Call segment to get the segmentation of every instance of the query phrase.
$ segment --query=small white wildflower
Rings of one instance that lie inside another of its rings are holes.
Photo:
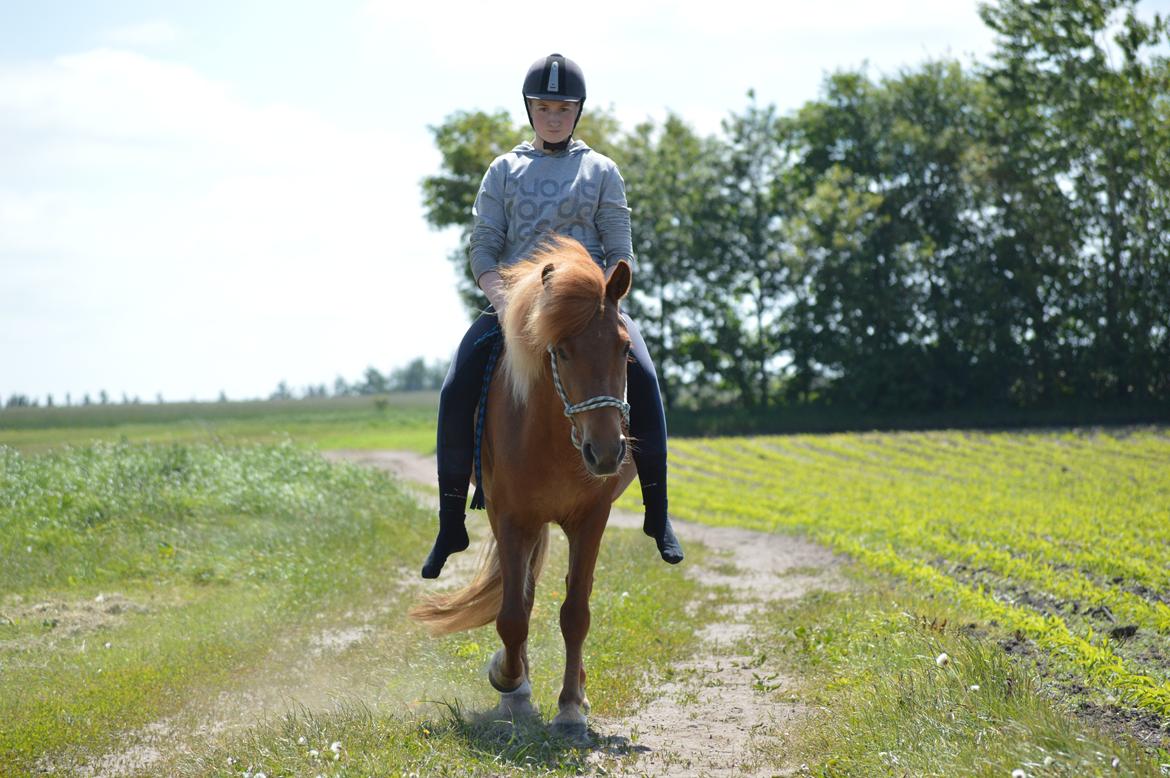
[[[949,655],[944,652],[939,654],[935,661],[938,667],[945,667],[951,662]]]
[[[334,754],[339,753],[341,749],[341,745],[340,741],[335,741],[330,745],[330,749]]]
[[[32,553],[33,551],[33,547],[31,546],[27,546],[26,548],[26,552],[28,553]]]
[[[227,764],[230,768],[230,766],[234,766],[237,762],[238,761],[235,757],[229,756],[227,759]]]
[[[107,642],[104,644],[104,648],[109,649],[112,647],[112,643],[111,642]]]
[[[340,753],[334,753],[333,756],[333,761],[338,761],[340,758]]]
[[[259,772],[254,774],[253,778],[267,778],[266,774],[263,772]]]
[[[95,598],[95,603],[100,603],[104,602],[105,598],[104,594],[99,593]]]
[[[1012,778],[1027,778],[1027,773],[1022,769],[1016,768],[1018,769],[1013,770],[1011,774]]]
[[[1115,756],[1111,761],[1111,765],[1113,769],[1119,769],[1121,762],[1120,758]]]
[[[1046,767],[1050,767],[1055,761],[1053,757],[1049,755],[1044,757],[1043,764]]]
[[[309,756],[314,759],[318,758],[319,756],[319,751],[315,749],[311,749],[309,752]]]
[[[969,688],[969,690],[973,692],[977,692],[980,691],[980,685],[976,684],[972,684]]]
[[[630,596],[628,591],[624,591],[620,594],[622,598],[626,598]]]
[[[300,736],[297,741],[299,745],[304,745],[308,742],[304,736]]]

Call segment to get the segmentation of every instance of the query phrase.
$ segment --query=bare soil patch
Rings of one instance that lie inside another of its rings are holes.
[[[27,602],[20,596],[10,596],[0,608],[0,624],[39,626],[39,634],[16,638],[6,644],[7,648],[20,650],[38,645],[52,645],[61,639],[74,638],[94,633],[119,625],[129,614],[148,613],[150,608],[119,593],[102,593],[89,600],[68,601],[56,599]]]

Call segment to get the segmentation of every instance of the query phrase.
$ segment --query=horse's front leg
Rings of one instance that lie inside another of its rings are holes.
[[[592,590],[594,571],[610,505],[606,504],[595,514],[568,530],[569,544],[569,570],[566,581],[566,596],[560,612],[560,623],[566,649],[566,663],[562,689],[558,702],[559,710],[552,726],[563,733],[576,737],[585,735],[587,706],[584,687],[583,645],[590,626],[589,598]]]
[[[495,653],[489,667],[489,680],[494,688],[501,693],[501,711],[506,714],[533,713],[530,700],[531,690],[528,680],[526,647],[531,609],[531,571],[530,560],[538,535],[517,529],[511,522],[501,522],[497,540],[502,583],[502,601],[496,621],[497,630],[504,647]]]

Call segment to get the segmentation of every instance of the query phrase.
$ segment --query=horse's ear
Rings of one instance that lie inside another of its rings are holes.
[[[541,273],[543,286],[547,288],[549,284],[551,276],[554,270],[554,265],[550,263],[544,266]]]
[[[610,300],[617,302],[627,295],[632,285],[632,271],[628,262],[624,260],[619,260],[612,273],[607,283],[606,290],[606,295]]]

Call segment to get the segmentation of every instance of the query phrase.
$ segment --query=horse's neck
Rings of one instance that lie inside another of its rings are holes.
[[[552,378],[551,370],[546,360],[544,368],[532,382],[523,401],[519,401],[512,393],[506,381],[501,381],[497,389],[508,392],[509,401],[504,404],[509,418],[505,427],[508,436],[538,457],[551,448],[558,451],[561,440],[570,441],[571,423],[564,413],[564,405],[557,393]]]

